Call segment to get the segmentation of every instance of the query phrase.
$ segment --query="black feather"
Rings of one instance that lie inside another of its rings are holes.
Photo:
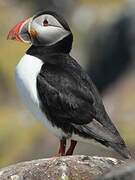
[[[102,100],[95,86],[88,75],[81,67],[69,54],[72,46],[73,37],[71,32],[70,35],[65,38],[61,41],[49,47],[41,46],[32,46],[26,53],[36,57],[42,60],[44,64],[41,69],[39,74],[37,76],[37,90],[40,102],[40,106],[42,110],[46,114],[48,119],[52,124],[52,126],[56,126],[64,131],[68,135],[64,138],[72,138],[73,133],[78,135],[83,138],[94,139],[102,144],[106,146],[110,146],[118,152],[125,157],[129,157],[129,154],[126,148],[126,146],[123,140],[120,136],[119,133],[111,121],[105,110]],[[65,25],[67,29],[68,28],[62,18],[58,20]],[[57,16],[54,14],[55,18],[60,18]],[[36,16],[42,15],[41,13]]]
[[[88,75],[83,70],[77,63],[76,61],[67,54],[63,54],[59,55],[56,54],[52,56],[49,56],[50,60],[45,61],[37,78],[37,85],[39,97],[41,101],[41,107],[43,111],[48,112],[48,117],[53,124],[60,128],[71,137],[73,133],[85,138],[94,139],[106,146],[110,146],[125,157],[129,157],[129,155],[124,142],[117,130],[111,121],[109,117],[106,112],[101,99],[96,89]],[[53,63],[51,58],[55,59]]]

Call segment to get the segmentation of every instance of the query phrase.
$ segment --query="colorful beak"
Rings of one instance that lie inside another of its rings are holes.
[[[15,40],[27,43],[31,43],[31,38],[29,32],[29,28],[32,18],[28,18],[24,20],[19,23],[12,28],[7,37],[7,39],[11,40]]]

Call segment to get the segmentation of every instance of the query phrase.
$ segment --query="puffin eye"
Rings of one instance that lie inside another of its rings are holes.
[[[47,19],[46,18],[43,22],[43,26],[47,26],[49,24]]]

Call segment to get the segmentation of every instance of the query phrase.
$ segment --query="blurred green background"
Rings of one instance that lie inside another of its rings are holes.
[[[18,162],[22,161],[47,157],[57,153],[58,147],[58,139],[51,134],[47,129],[37,122],[35,120],[28,111],[22,104],[19,96],[16,90],[14,73],[16,65],[29,47],[29,45],[17,42],[6,40],[7,35],[11,28],[20,21],[27,17],[31,16],[39,10],[44,10],[48,9],[55,10],[62,14],[68,21],[74,34],[74,41],[72,54],[84,68],[88,69],[92,61],[92,57],[97,60],[102,56],[100,52],[93,54],[90,52],[94,52],[93,48],[98,50],[101,48],[95,48],[94,44],[98,43],[98,39],[105,39],[108,31],[102,31],[111,27],[111,25],[124,16],[128,17],[128,21],[132,20],[132,24],[134,25],[134,12],[133,14],[135,3],[131,0],[127,1],[117,0],[48,0],[38,0],[40,1],[33,0],[29,1],[13,0],[1,0],[0,3],[0,167],[2,167]],[[118,128],[122,136],[126,142],[132,154],[133,159],[135,156],[135,137],[134,133],[135,129],[135,81],[134,77],[135,73],[134,62],[134,43],[135,37],[133,25],[131,31],[127,32],[129,41],[128,40],[127,48],[131,47],[129,51],[130,55],[130,62],[127,69],[124,72],[119,78],[105,89],[103,96],[104,103],[109,114]],[[90,145],[78,143],[74,154],[82,154],[117,157],[121,158],[117,153],[98,144],[91,142]],[[104,51],[108,52],[109,45]],[[125,60],[129,63],[129,57]],[[108,36],[108,41],[111,41]]]

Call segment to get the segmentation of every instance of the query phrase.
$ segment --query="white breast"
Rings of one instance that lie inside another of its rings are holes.
[[[60,129],[56,127],[52,126],[52,125],[47,119],[45,115],[40,109],[39,105],[39,101],[37,93],[36,82],[38,73],[39,73],[41,68],[43,64],[43,62],[39,59],[33,56],[25,54],[19,63],[16,68],[16,81],[17,87],[24,103],[25,103],[28,108],[37,119],[38,120],[41,122],[50,130],[57,136],[60,138],[65,135],[63,131]]]

